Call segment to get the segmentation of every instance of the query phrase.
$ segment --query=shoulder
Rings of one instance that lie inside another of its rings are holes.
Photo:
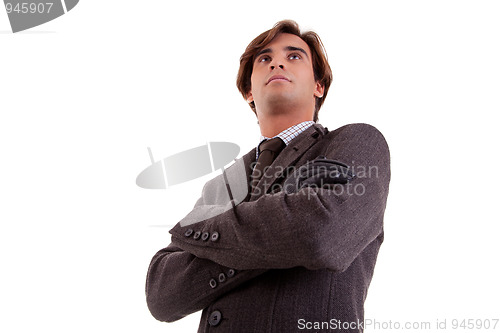
[[[378,147],[381,149],[388,150],[388,145],[386,140],[382,133],[374,126],[366,123],[354,123],[350,124],[347,124],[327,133],[325,137],[331,144],[336,145],[340,143],[347,145],[354,148],[356,147],[360,148],[365,147]]]
[[[377,128],[372,125],[364,123],[355,123],[345,125],[327,133],[323,138],[325,150],[325,155],[329,158],[341,161],[347,164],[352,164],[353,162],[365,165],[377,165],[384,169],[390,170],[390,154],[388,145],[383,135]]]
[[[350,124],[344,125],[334,130],[327,133],[332,136],[342,136],[361,137],[379,139],[385,141],[385,139],[381,132],[374,126],[369,124],[363,123],[354,123]]]

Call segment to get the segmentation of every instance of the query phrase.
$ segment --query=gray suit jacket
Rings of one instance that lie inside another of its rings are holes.
[[[186,226],[176,225],[171,231],[172,243],[153,257],[148,272],[146,286],[147,305],[155,319],[169,322],[177,320],[193,312],[203,309],[199,332],[293,332],[305,329],[351,332],[362,332],[363,307],[373,272],[379,248],[383,240],[383,220],[390,179],[390,159],[388,147],[382,134],[375,127],[365,124],[347,125],[330,132],[319,124],[315,124],[296,137],[278,156],[259,183],[260,194],[252,196],[232,209],[198,223]],[[321,155],[347,164],[358,176],[351,182],[328,189],[303,188],[298,193],[286,194],[276,186],[284,182],[290,167],[298,167]],[[219,201],[223,196],[205,195],[205,193],[226,193],[223,177],[219,176],[206,183],[202,196],[195,205],[199,208],[225,204]],[[254,149],[242,157],[249,178],[256,153]]]

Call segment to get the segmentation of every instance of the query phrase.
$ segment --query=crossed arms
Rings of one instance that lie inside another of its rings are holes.
[[[195,224],[182,227],[179,222],[171,231],[172,243],[153,257],[148,273],[146,287],[148,305],[153,316],[162,321],[175,321],[193,312],[203,309],[224,294],[241,284],[271,269],[285,269],[300,266],[310,269],[327,269],[340,272],[345,270],[364,248],[381,234],[383,227],[383,217],[390,179],[389,150],[381,133],[372,126],[364,124],[346,125],[330,133],[317,143],[324,145],[323,155],[353,166],[354,171],[363,171],[352,182],[342,185],[338,184],[328,189],[303,188],[296,193],[288,194],[281,192],[265,195],[254,201],[241,203],[233,209]],[[207,184],[193,211],[199,214],[215,205],[228,203],[214,202],[205,195],[223,184],[220,176]],[[196,239],[193,234],[197,231],[210,236]],[[367,174],[370,167],[377,172]],[[218,288],[213,287],[214,280]]]

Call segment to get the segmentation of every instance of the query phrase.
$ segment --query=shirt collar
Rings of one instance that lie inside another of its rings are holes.
[[[257,145],[256,154],[256,159],[259,156],[258,147],[262,141],[268,140],[273,138],[278,137],[287,145],[296,137],[305,130],[311,126],[316,122],[313,121],[305,121],[298,124],[292,126],[286,129],[275,136],[271,138],[270,138],[260,135],[259,145]]]

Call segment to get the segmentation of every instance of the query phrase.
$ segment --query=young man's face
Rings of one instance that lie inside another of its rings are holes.
[[[258,117],[261,110],[272,110],[276,108],[282,109],[287,106],[304,106],[304,112],[310,113],[311,121],[314,111],[315,97],[321,97],[323,94],[323,88],[314,78],[311,52],[309,46],[298,36],[291,34],[284,33],[276,36],[274,40],[263,48],[255,57],[251,79],[251,90],[247,95],[247,102],[253,102],[254,100]]]

